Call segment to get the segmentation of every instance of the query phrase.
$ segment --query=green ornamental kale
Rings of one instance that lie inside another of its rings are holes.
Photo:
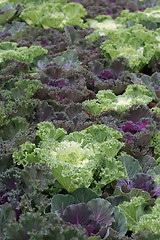
[[[120,29],[124,29],[125,26],[126,28],[126,24],[125,19],[121,18],[116,18],[114,21],[110,15],[100,15],[93,19],[87,19],[88,28],[89,27],[94,29],[94,32],[86,37],[86,39],[90,41],[90,42],[94,42],[96,40],[101,36],[105,36],[111,32]]]
[[[116,160],[115,157],[123,145],[124,144],[117,140],[122,137],[121,133],[115,130],[102,125],[93,125],[86,129],[79,132],[70,133],[68,136],[65,130],[60,128],[56,129],[52,123],[44,122],[38,124],[39,129],[37,132],[37,137],[40,140],[37,148],[34,143],[27,142],[21,146],[21,151],[13,153],[14,163],[25,166],[34,162],[39,163],[46,163],[52,170],[53,175],[58,181],[68,192],[72,192],[80,187],[89,187],[94,180],[94,174],[98,168],[100,172],[99,178],[103,181],[98,185],[102,186],[118,178],[126,176],[126,171],[121,162]]]
[[[39,46],[32,46],[28,48],[29,47],[18,47],[18,44],[14,42],[1,42],[0,45],[0,63],[4,61],[4,58],[8,58],[13,59],[20,61],[31,63],[34,61],[32,60],[38,56],[40,56],[45,54],[49,51]]]
[[[158,199],[156,200],[156,204],[153,208],[151,213],[141,216],[136,230],[137,232],[143,230],[147,230],[157,233],[160,231],[160,210],[159,212],[160,206],[160,199]]]
[[[12,101],[20,99],[27,100],[33,96],[38,90],[42,89],[43,86],[42,83],[37,80],[23,79],[24,80],[16,81],[15,83],[15,87],[11,88],[13,89],[7,90],[2,87],[1,94],[6,100],[12,100]]]
[[[133,197],[130,202],[123,202],[123,204],[120,204],[119,207],[121,212],[125,214],[127,221],[128,230],[131,231],[135,232],[137,227],[139,224],[140,217],[144,215],[151,211],[149,207],[147,210],[147,206],[149,205],[142,196],[137,196],[139,197]]]
[[[141,70],[145,65],[149,64],[152,59],[154,58],[158,58],[160,55],[160,50],[159,48],[160,40],[159,28],[155,31],[150,31],[146,29],[146,28],[139,24],[137,24],[129,28],[126,28],[114,31],[110,31],[106,36],[111,40],[107,40],[102,44],[101,48],[102,50],[102,54],[108,59],[114,60],[115,58],[120,57],[124,57],[128,59],[128,61],[129,65],[132,70],[132,71],[137,72]]]
[[[100,90],[97,94],[97,99],[91,100],[87,100],[83,102],[88,108],[90,112],[94,114],[98,114],[103,111],[105,111],[109,109],[117,110],[121,112],[123,112],[130,107],[135,104],[147,104],[152,101],[153,97],[154,98],[152,94],[149,90],[147,90],[145,86],[139,85],[128,85],[126,91],[121,95],[116,96],[112,91],[113,90]]]
[[[150,146],[154,147],[154,149],[155,157],[158,163],[160,163],[160,130],[153,138],[150,143]]]
[[[130,21],[135,21],[135,22],[143,24],[145,20],[146,21],[150,21],[158,23],[160,23],[160,7],[158,6],[153,7],[155,8],[146,8],[145,11],[139,11],[132,13],[134,12],[129,12],[129,10],[125,10],[121,12],[121,18],[122,16],[125,20]]]
[[[81,19],[87,15],[87,13],[85,9],[81,4],[77,3],[68,3],[65,1],[59,1],[51,0],[48,2],[42,1],[38,1],[36,5],[31,2],[26,4],[24,9],[20,16],[27,24],[32,25],[36,25],[40,27],[42,27],[46,29],[51,27],[54,28],[62,29],[63,30],[66,25],[78,25],[83,28],[87,26],[83,23],[83,20]]]

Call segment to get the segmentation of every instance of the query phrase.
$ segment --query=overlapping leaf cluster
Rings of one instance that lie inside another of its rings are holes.
[[[0,4],[0,174],[0,239],[44,239],[97,239],[159,239],[159,235],[160,159],[160,104],[159,43],[159,1],[145,1],[89,0],[75,1],[55,0],[46,1],[20,0],[2,0]]]

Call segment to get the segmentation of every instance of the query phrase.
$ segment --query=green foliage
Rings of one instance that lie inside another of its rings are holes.
[[[56,129],[52,123],[48,122],[38,123],[38,128],[39,128],[36,134],[42,141],[53,140],[57,141],[61,141],[61,140],[67,133],[64,129],[60,128]]]
[[[127,172],[128,176],[129,179],[133,178],[137,173],[141,173],[142,172],[142,168],[139,163],[140,162],[132,157],[133,156],[127,155],[123,155],[117,159],[122,162],[124,167],[125,167]]]
[[[34,146],[36,145],[29,142],[24,143],[21,147],[21,151],[17,152],[14,152],[13,154],[13,158],[14,158],[16,163],[19,165],[23,164],[21,165],[25,166],[28,165],[30,162],[30,164],[35,161],[36,161],[37,157],[36,158],[36,153],[34,151],[36,146]]]
[[[121,18],[116,18],[114,21],[111,16],[107,15],[100,15],[93,19],[87,19],[87,22],[88,26],[94,29],[94,32],[85,38],[91,42],[95,42],[94,41],[101,36],[105,36],[111,32],[119,29],[123,29],[126,26],[125,19]]]
[[[152,111],[156,113],[158,114],[156,115],[160,115],[160,107],[156,107],[152,108]]]
[[[127,224],[128,230],[135,232],[137,227],[139,223],[140,217],[147,213],[147,209],[146,211],[145,209],[148,204],[143,197],[139,196],[140,197],[133,197],[130,202],[124,202],[123,204],[119,205],[120,211],[124,213],[126,217],[127,221]],[[150,209],[148,210],[149,212],[150,210]]]
[[[150,213],[140,217],[139,223],[137,227],[136,231],[147,230],[157,233],[160,231],[160,224],[159,226],[160,220],[160,210],[159,212],[160,204],[160,199],[157,199],[156,201],[156,205],[152,208],[152,212]]]
[[[66,194],[67,195],[60,194],[56,194],[58,195],[53,196],[51,200],[51,212],[53,213],[57,212],[61,214],[62,215],[63,215],[63,211],[69,206],[75,203],[75,200],[73,196]]]
[[[128,59],[128,61],[129,65],[132,70],[132,71],[137,72],[143,68],[146,64],[149,64],[152,59],[160,56],[159,45],[160,41],[159,40],[159,34],[158,30],[156,31],[150,31],[141,25],[137,24],[129,28],[126,28],[122,30],[119,30],[112,32],[106,35],[111,39],[104,42],[101,47],[102,51],[102,54],[107,58],[113,60],[118,57],[122,57],[122,56]]]
[[[100,172],[101,180],[100,182],[102,186],[104,186],[117,179],[123,177],[121,176],[126,177],[127,175],[126,170],[121,162],[122,161],[118,161],[113,158],[114,159],[107,159],[106,163],[105,161],[106,167],[101,169],[101,174]]]
[[[109,109],[112,109],[117,110],[123,113],[124,111],[130,107],[135,104],[147,104],[152,101],[153,97],[154,98],[152,94],[149,90],[147,90],[145,86],[141,85],[128,85],[126,91],[121,95],[116,96],[112,91],[113,90],[100,90],[97,94],[97,100],[87,100],[83,102],[88,108],[90,112],[94,114],[98,114],[103,111],[105,111]]]
[[[121,17],[125,18],[126,21],[131,20],[141,24],[145,23],[143,22],[146,21],[150,21],[158,23],[160,22],[160,7],[158,6],[153,7],[155,8],[148,8],[143,11],[145,12],[139,11],[133,13],[128,11],[130,10],[125,10],[121,12]]]
[[[83,64],[79,61],[77,52],[73,49],[70,49],[66,51],[60,56],[58,56],[52,60],[56,63],[65,69],[68,70],[72,67],[73,68],[77,70],[80,70],[80,65]]]
[[[2,138],[2,140],[13,140],[11,139],[16,138],[20,137],[21,134],[25,134],[25,132],[27,132],[28,125],[25,119],[20,117],[16,117],[11,119],[6,124],[1,127],[0,132],[0,138]]]
[[[67,3],[63,1],[52,1],[50,0],[50,1],[46,3],[45,1],[38,1],[36,5],[33,4],[33,2],[27,4],[27,5],[23,11],[20,16],[23,20],[25,20],[27,24],[32,25],[37,25],[46,29],[51,27],[54,28],[62,29],[63,30],[66,25],[78,25],[83,28],[86,26],[83,22],[82,18],[86,16],[87,12],[86,11],[82,5],[78,3]]]
[[[4,60],[4,58],[16,59],[17,60],[32,63],[35,57],[40,56],[46,54],[48,51],[40,46],[32,46],[28,48],[29,47],[18,47],[18,44],[14,42],[1,42],[0,45],[0,62],[3,62]]]
[[[34,5],[32,6],[39,5],[46,3],[46,1],[44,0],[35,0],[37,1],[33,0],[20,0],[23,7],[27,8],[28,7]],[[47,0],[47,3],[57,4],[56,3],[62,4],[66,4],[67,2],[67,0]]]
[[[4,228],[9,221],[10,220],[14,219],[15,215],[14,209],[12,207],[9,203],[6,203],[0,206],[0,223],[1,221],[0,230],[0,235],[1,237],[1,232],[2,234]]]
[[[89,188],[80,188],[78,189],[73,192],[72,192],[71,196],[73,196],[74,197],[76,202],[78,203],[82,202],[86,203],[93,199],[97,198],[99,196]]]
[[[144,201],[148,201],[151,200],[151,197],[149,193],[141,189],[134,188],[130,190],[132,191],[123,192],[119,189],[121,188],[116,188],[114,192],[115,198],[115,199],[111,197],[111,202],[115,202],[116,204],[116,197],[118,197],[117,201],[121,202],[119,201],[123,200],[121,201],[128,201],[134,197],[144,197],[142,198],[146,200]]]
[[[4,25],[9,19],[13,17],[16,11],[16,9],[13,3],[6,3],[6,4],[2,2],[1,4],[0,2],[0,8],[2,13],[0,15],[0,25]]]
[[[156,157],[158,164],[160,161],[160,130],[153,138],[150,143],[150,146],[154,147],[155,159]]]
[[[123,145],[117,139],[121,138],[122,134],[117,131],[102,125],[92,126],[84,130],[66,135],[66,131],[63,129],[56,129],[52,123],[46,122],[38,124],[39,129],[37,132],[37,136],[41,139],[37,148],[33,143],[27,142],[21,146],[21,151],[13,153],[14,162],[18,164],[27,165],[34,161],[38,163],[46,163],[52,170],[53,175],[58,181],[68,192],[72,192],[78,188],[83,187],[89,187],[94,179],[94,174],[98,167],[101,169],[100,178],[102,178],[101,182],[102,186],[117,178],[126,176],[125,170],[121,162],[116,161],[114,158]]]
[[[127,230],[127,221],[124,213],[120,212],[120,211],[119,207],[115,207],[114,210],[114,215],[115,221],[112,225],[112,228],[118,232],[120,236],[124,236],[126,234]]]
[[[11,90],[2,90],[1,93],[3,97],[7,100],[12,100],[21,99],[26,100],[32,97],[38,90],[42,89],[43,86],[42,83],[37,80],[35,80],[23,79],[23,80],[15,82],[15,87],[11,88]]]

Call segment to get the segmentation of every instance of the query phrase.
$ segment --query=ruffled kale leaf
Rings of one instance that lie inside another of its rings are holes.
[[[122,131],[124,137],[125,145],[124,150],[129,154],[137,158],[140,158],[147,154],[150,155],[152,154],[151,150],[149,146],[151,140],[154,135],[159,127],[159,120],[155,118],[154,114],[152,114],[147,106],[141,105],[133,105],[130,109],[126,110],[122,117],[123,124],[118,124]]]
[[[150,1],[145,1],[149,3],[146,4],[147,7],[148,8],[143,11],[139,11],[132,13],[134,12],[129,12],[129,10],[125,10],[121,12],[121,17],[123,17],[128,21],[133,21],[133,22],[141,24],[147,27],[148,26],[149,25],[150,27],[152,22],[152,26],[158,27],[156,23],[159,23],[160,18],[159,17],[160,7],[158,6],[153,7],[154,5],[157,1],[151,1],[150,5],[149,2]],[[149,23],[149,21],[150,22],[150,26]],[[146,24],[148,23],[148,25]]]
[[[133,197],[130,202],[125,202],[119,205],[120,211],[125,214],[127,221],[127,226],[128,230],[135,232],[137,227],[139,226],[139,221],[142,215],[143,216],[144,214],[148,214],[146,213],[151,212],[150,208],[148,208],[149,204],[145,201],[143,197],[139,196],[140,197]]]
[[[111,90],[101,90],[96,94],[97,98],[97,99],[92,100],[88,100],[83,102],[88,108],[91,113],[98,114],[103,111],[105,111],[109,109],[112,109],[117,110],[123,113],[124,111],[130,107],[135,104],[147,104],[152,101],[153,98],[152,93],[143,86],[141,85],[128,85],[126,91],[121,95],[116,96]]]
[[[37,97],[42,100],[47,99],[52,99],[58,101],[63,104],[73,102],[82,102],[87,98],[93,98],[94,94],[94,93],[88,90],[86,84],[86,79],[82,73],[77,71],[77,70],[71,68],[70,70],[66,71],[62,68],[61,68],[54,63],[49,65],[37,76],[40,81],[41,81],[43,85],[43,89],[38,93]]]
[[[11,195],[12,195],[12,191],[19,190],[19,194],[20,194],[20,189],[18,189],[18,183],[19,185],[21,181],[19,176],[20,170],[17,168],[11,168],[1,174],[0,181],[0,205],[7,203],[5,202],[10,202],[12,198]],[[19,199],[18,192],[18,191],[17,192],[17,200]]]
[[[71,68],[75,68],[76,70],[80,70],[80,65],[83,64],[79,61],[77,53],[74,49],[70,49],[66,51],[60,56],[57,56],[57,57],[53,59],[53,63],[54,62],[59,65],[64,69],[69,70]]]
[[[13,118],[9,118],[11,119],[5,122],[4,120],[2,124],[1,123],[0,138],[0,151],[1,171],[5,171],[7,169],[13,164],[12,157],[13,152],[18,150],[19,146],[27,140],[34,141],[35,139],[35,126],[33,125],[28,124],[26,121],[26,119],[20,117],[17,117]]]
[[[14,100],[18,98],[20,99],[21,98],[24,100],[26,100],[32,97],[38,90],[42,89],[42,85],[39,81],[35,80],[26,79],[19,81],[15,82],[15,87],[14,87],[9,90],[2,90],[1,95],[7,100]]]
[[[9,59],[4,59],[6,60],[2,63],[0,63],[0,75],[3,82],[3,83],[12,78],[17,77],[17,75],[23,72],[24,73],[28,73],[29,71],[29,64],[26,62],[22,62],[15,60],[13,63],[13,60]]]
[[[114,71],[111,69],[107,69],[103,71],[102,71],[97,75],[96,76],[93,80],[94,91],[97,92],[100,90],[105,90],[109,89],[113,90],[113,93],[118,94],[122,94],[127,87],[127,85],[131,84],[131,80],[130,79],[127,71],[122,71],[117,68],[116,70],[116,66],[116,62],[114,67],[111,66],[112,68],[115,68]],[[119,64],[117,63],[117,66]],[[118,63],[118,59],[117,60]]]
[[[152,239],[152,238],[156,240],[160,239],[159,238],[159,232],[157,233],[151,231],[145,230],[141,231],[140,231],[135,234],[132,234],[133,239],[136,240],[145,240]]]
[[[156,201],[156,205],[152,208],[152,212],[140,217],[139,223],[137,227],[136,231],[148,230],[152,232],[157,233],[159,232],[159,218],[160,220],[159,212],[159,208],[160,202],[158,198]]]
[[[128,59],[128,62],[130,67],[134,72],[138,72],[139,71],[145,66],[150,63],[150,61],[158,56],[159,54],[158,44],[159,42],[158,38],[159,34],[158,30],[154,31],[148,30],[146,28],[139,24],[135,24],[129,28],[125,28],[119,29],[115,31],[111,31],[105,35],[111,40],[107,40],[101,45],[102,53],[106,58],[114,60],[117,56],[118,57],[122,56]],[[128,38],[129,34],[131,36]]]
[[[18,6],[17,9],[14,3],[5,2],[3,3],[4,2],[0,3],[0,24],[3,25],[7,22],[11,20],[12,18],[13,20],[13,17],[18,15],[19,13],[20,15],[20,11],[18,11]]]
[[[129,9],[133,12],[139,9],[140,10],[146,8],[147,6],[151,7],[151,2],[154,2],[152,1],[146,1],[150,3],[146,4],[146,2],[136,1],[121,0],[117,2],[108,0],[101,0],[97,2],[91,0],[89,5],[87,0],[81,0],[80,2],[85,8],[88,14],[87,16],[92,19],[98,16],[99,15],[111,15],[113,19],[120,16],[121,11],[124,9]],[[69,2],[77,2],[77,0],[69,0]],[[152,3],[154,7],[155,4],[156,3]]]
[[[0,206],[0,219],[1,223],[0,228],[0,236],[2,240],[3,238],[1,237],[4,237],[4,229],[7,225],[9,221],[9,220],[13,220],[15,217],[15,212],[11,205],[8,203],[6,203]]]
[[[74,240],[75,239],[86,240],[88,239],[86,233],[86,232],[83,228],[79,226],[80,227],[73,226],[69,224],[68,225],[64,224],[63,220],[60,218],[55,214],[46,214],[43,216],[39,214],[41,213],[25,213],[20,217],[19,222],[14,221],[14,220],[9,221],[9,223],[5,228],[3,234],[6,240],[7,239],[14,239],[16,238],[18,240],[22,239],[26,240],[33,239],[41,239],[50,240],[54,238],[56,240],[61,239],[61,238]]]
[[[1,33],[6,35],[11,33],[12,35],[11,37],[7,37],[7,35],[5,40],[9,41],[13,41],[18,43],[20,47],[31,47],[32,45],[41,46],[44,48],[48,50],[47,58],[49,59],[49,62],[51,62],[53,58],[57,57],[57,53],[61,53],[66,50],[70,43],[65,34],[61,32],[56,29],[50,29],[52,28],[46,29],[39,29],[38,27],[34,26],[28,26],[23,29],[20,30],[22,31],[17,32],[17,28],[14,36],[12,32],[13,25],[7,32],[7,30]],[[43,65],[39,63],[37,68],[38,71],[42,69],[42,67],[46,67],[46,63],[44,61]],[[15,22],[15,27],[17,26]],[[57,39],[59,40],[57,43]],[[42,59],[41,62],[43,62]],[[25,22],[20,22],[23,23]]]
[[[151,145],[154,149],[155,157],[158,163],[159,163],[160,159],[160,130],[153,138],[150,143],[150,147]]]
[[[31,63],[34,61],[32,60],[38,56],[40,56],[46,54],[48,51],[40,46],[31,46],[30,48],[24,47],[18,47],[18,44],[14,42],[1,42],[0,45],[0,62],[3,62],[4,60],[4,58],[14,59],[20,61]]]
[[[38,165],[32,164],[29,166],[25,166],[23,170],[22,170],[20,174],[22,182],[23,182],[23,188],[25,191],[30,193],[35,191],[38,192],[43,192],[49,190],[50,187],[54,185],[55,181],[55,179],[51,172],[50,168],[46,165]]]
[[[25,9],[23,11],[20,16],[28,25],[36,25],[40,27],[47,28],[55,28],[59,29],[64,30],[65,25],[78,25],[83,28],[86,26],[83,22],[83,18],[87,15],[86,11],[82,5],[78,3],[67,3],[67,1],[60,2],[51,1],[46,3],[45,1],[40,1],[35,5],[31,3],[25,4],[24,5]]]

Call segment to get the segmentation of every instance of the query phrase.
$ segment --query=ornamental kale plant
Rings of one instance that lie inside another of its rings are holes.
[[[18,48],[18,44],[17,43],[9,42],[4,42],[0,43],[0,62],[3,62],[4,60],[4,58],[8,58],[15,59],[21,61],[25,61],[31,63],[34,61],[32,60],[38,56],[40,56],[46,54],[46,53],[49,52],[40,46],[31,46],[30,48],[24,47],[22,47]]]
[[[36,136],[40,139],[38,146],[37,148],[35,144],[28,142],[21,146],[21,151],[13,153],[14,163],[25,166],[33,162],[40,163],[45,163],[52,169],[52,173],[58,181],[68,192],[72,192],[80,187],[89,187],[93,180],[95,172],[99,169],[99,179],[102,179],[102,186],[116,179],[119,174],[125,176],[125,170],[120,162],[115,160],[114,158],[122,147],[124,144],[117,140],[122,137],[121,133],[115,130],[102,125],[93,125],[86,129],[79,132],[70,133],[68,136],[65,130],[60,128],[56,129],[52,123],[47,122],[43,122],[38,125],[39,129]],[[117,172],[117,175],[114,176],[113,172]],[[115,169],[111,168],[115,165]]]
[[[119,179],[118,182],[118,187],[120,187],[123,192],[123,186],[125,192],[125,189],[129,191],[134,188],[141,189],[144,191],[148,192],[152,198],[156,198],[154,199],[160,198],[160,188],[158,184],[154,181],[150,175],[142,173],[137,173],[135,177],[127,180],[123,179]]]
[[[155,233],[159,232],[159,223],[160,219],[159,212],[159,208],[160,200],[158,199],[157,198],[155,206],[152,208],[152,212],[140,217],[140,219],[137,227],[136,232],[142,230],[150,230],[151,232],[155,232]]]
[[[129,28],[123,29],[118,31],[110,32],[107,36],[111,40],[107,40],[101,45],[102,53],[106,58],[114,59],[118,57],[122,56],[128,59],[129,65],[131,69],[135,72],[137,72],[141,70],[146,64],[149,64],[152,59],[158,57],[160,53],[159,50],[159,30],[155,31],[150,31],[146,29],[146,28],[139,24],[137,24]]]
[[[85,104],[88,108],[90,112],[94,114],[98,114],[103,111],[110,109],[119,110],[117,111],[123,112],[131,106],[137,103],[146,104],[147,104],[152,101],[153,98],[152,93],[143,86],[141,85],[128,85],[128,86],[125,92],[121,95],[116,96],[111,90],[102,90],[100,91],[96,94],[97,98],[98,99],[84,101],[83,104]]]
[[[87,14],[86,11],[82,5],[78,3],[68,3],[65,0],[61,1],[50,0],[49,2],[42,1],[37,1],[36,5],[29,1],[25,1],[24,5],[25,9],[22,12],[20,16],[27,24],[32,25],[36,25],[40,27],[47,28],[53,27],[52,28],[64,29],[65,25],[78,25],[84,28],[85,26],[82,19]]]
[[[134,13],[132,13],[127,10],[122,11],[121,13],[121,17],[123,17],[127,20],[129,20],[134,21],[141,24],[145,23],[145,21],[151,22],[160,23],[160,7],[158,6],[153,7],[155,8],[149,8],[145,9],[142,13],[142,11],[138,11]],[[158,28],[158,25],[157,26]]]

